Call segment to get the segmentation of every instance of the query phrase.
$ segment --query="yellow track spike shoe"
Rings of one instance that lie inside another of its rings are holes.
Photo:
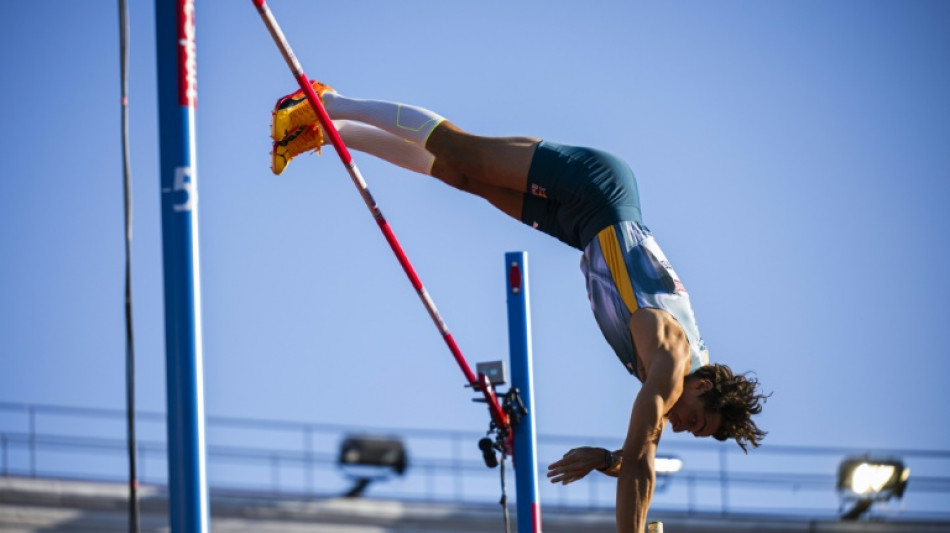
[[[316,113],[309,104],[303,90],[298,90],[279,99],[276,104],[272,113],[272,139],[279,142],[287,135],[302,126],[313,124],[317,122]],[[335,92],[332,88],[318,81],[311,81],[311,85],[322,101],[323,94],[328,91]]]
[[[274,141],[272,151],[272,170],[275,175],[280,175],[293,158],[307,151],[315,150],[319,155],[321,147],[324,143],[324,135],[322,129],[319,125],[313,124],[298,127],[279,141]]]

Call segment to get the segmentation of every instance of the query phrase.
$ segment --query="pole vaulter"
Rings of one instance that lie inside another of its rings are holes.
[[[575,447],[547,468],[550,482],[567,484],[583,478],[595,470],[617,479],[616,522],[619,530],[644,532],[655,485],[654,460],[659,440],[667,424],[676,432],[688,432],[699,438],[732,439],[745,451],[760,444],[766,433],[754,422],[769,395],[762,392],[757,378],[735,372],[725,364],[710,362],[686,289],[642,219],[637,180],[629,164],[616,155],[595,148],[568,145],[530,136],[489,137],[470,133],[430,109],[394,102],[350,98],[322,83],[307,80],[261,0],[255,1],[300,83],[300,89],[279,99],[273,110],[271,165],[278,176],[293,157],[327,144],[326,130],[395,251],[402,255],[340,142],[340,134],[351,146],[393,164],[433,178],[453,188],[481,198],[506,215],[581,252],[581,268],[595,320],[626,373],[642,384],[634,399],[622,449],[612,451],[590,446]],[[494,417],[509,424],[501,427],[496,444],[486,438],[478,442],[489,467],[493,449],[510,450],[510,427],[518,426],[524,407],[507,393],[500,411],[487,386],[482,385]],[[414,284],[452,348],[456,348],[416,279]],[[478,386],[469,370],[456,350],[452,350],[472,384]],[[404,257],[400,258],[410,277],[415,278]]]
[[[508,417],[487,377],[483,374],[476,375],[469,365],[404,251],[370,192],[367,185],[324,107],[298,61],[265,0],[252,0],[262,19],[316,115],[320,124],[329,137],[330,141],[391,248],[467,380],[469,385],[483,394],[491,415],[492,424],[504,434],[508,435],[509,425]]]

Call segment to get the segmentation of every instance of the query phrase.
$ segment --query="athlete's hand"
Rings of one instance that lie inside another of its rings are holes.
[[[604,449],[592,447],[581,447],[570,450],[559,460],[548,466],[547,476],[552,483],[558,483],[567,484],[582,478],[595,469],[604,467]]]

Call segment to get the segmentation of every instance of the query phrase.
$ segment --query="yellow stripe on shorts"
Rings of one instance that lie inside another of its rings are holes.
[[[621,298],[627,306],[628,311],[632,314],[639,308],[632,283],[628,274],[624,258],[624,253],[620,243],[614,226],[609,226],[598,233],[598,238],[602,254],[611,273],[615,285]]]

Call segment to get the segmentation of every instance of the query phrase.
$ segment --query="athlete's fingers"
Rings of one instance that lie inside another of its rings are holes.
[[[549,466],[549,468],[561,466],[584,460],[582,450],[576,448],[570,450],[559,460]]]
[[[587,447],[573,449],[569,451],[559,460],[549,466],[549,468],[561,467],[571,465],[582,465],[586,468],[594,468],[603,463],[603,449]]]
[[[559,460],[548,466],[547,476],[552,483],[558,483],[567,484],[582,478],[589,474],[596,466],[596,454],[590,451],[594,449],[584,447],[570,450]]]
[[[555,463],[549,466],[548,470],[552,472],[560,472],[576,470],[581,470],[585,469],[585,465],[580,462],[568,460],[563,460]]]
[[[561,459],[555,462],[548,466],[549,469],[554,468],[558,468],[573,464],[573,463],[578,462],[576,458],[569,455],[570,452]]]
[[[582,478],[586,475],[586,473],[574,472],[559,472],[555,473],[549,473],[549,476],[551,483],[558,483],[567,484]]]
[[[565,471],[589,471],[592,467],[587,463],[580,461],[566,461],[555,465],[551,465],[548,470],[558,472]]]
[[[547,476],[550,477],[561,475],[584,473],[591,470],[582,466],[560,466],[562,467],[553,468],[548,471]]]

